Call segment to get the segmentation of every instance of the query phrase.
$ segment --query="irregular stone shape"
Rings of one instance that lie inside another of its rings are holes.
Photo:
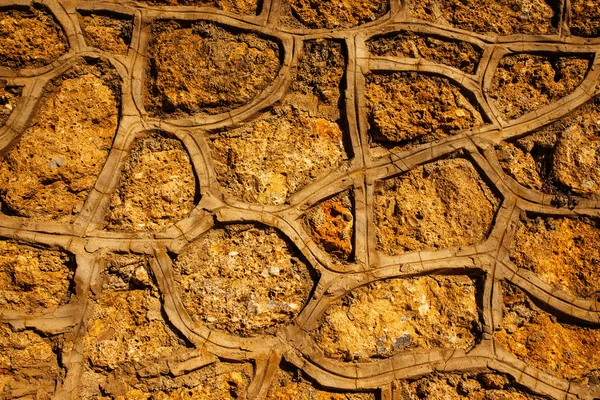
[[[323,390],[316,388],[310,381],[303,379],[301,371],[291,366],[285,365],[286,370],[280,369],[275,376],[268,391],[266,400],[375,400],[375,393],[336,393]]]
[[[11,68],[35,68],[44,66],[51,63],[59,57],[67,52],[68,48],[66,38],[61,28],[44,8],[30,7],[25,9],[4,10],[0,12],[0,66]]]
[[[74,273],[74,258],[63,251],[58,250],[38,248],[6,241],[0,241],[0,309],[8,309],[16,311],[31,312],[43,308],[54,308],[66,304],[71,294],[70,287]]]
[[[15,108],[20,97],[22,92],[22,87],[8,86],[6,81],[0,80],[0,127],[3,127]]]
[[[254,15],[259,12],[258,8],[259,0],[153,0],[136,0],[139,2],[153,5],[178,6],[213,7],[224,11],[241,14],[250,15]]]
[[[53,396],[56,386],[64,379],[65,374],[59,363],[57,354],[60,350],[57,339],[49,338],[44,338],[30,330],[15,332],[5,324],[0,324],[0,399],[23,399],[50,400]]]
[[[566,218],[536,217],[519,223],[510,247],[510,259],[519,267],[533,271],[544,281],[577,296],[583,297],[600,296],[600,246],[600,228],[597,222],[586,220],[581,220]]]
[[[154,383],[145,380],[169,373],[171,365],[181,353],[194,352],[171,328],[163,318],[160,294],[153,280],[147,258],[135,255],[111,255],[107,261],[91,300],[90,312],[86,324],[87,329],[83,338],[83,354],[88,367],[80,393],[82,398],[90,398],[103,392],[115,398],[119,396],[129,399],[136,389],[143,387],[152,387]]]
[[[332,198],[321,203],[307,212],[304,221],[313,239],[320,247],[340,260],[344,261],[348,261],[352,253],[353,246],[352,242],[354,229],[354,219],[352,209],[352,204],[348,193],[344,192]]]
[[[339,166],[346,157],[343,144],[343,135],[338,124],[323,118],[315,118],[308,112],[289,106],[283,106],[272,112],[265,114],[255,121],[241,128],[213,135],[210,141],[211,151],[218,180],[226,193],[249,203],[284,204],[288,197],[309,183],[321,177],[331,170]]]
[[[340,108],[342,107],[340,89],[345,71],[346,63],[342,44],[336,41],[319,39],[305,42],[303,50],[299,60],[297,73],[285,97],[286,102],[311,113],[312,115],[335,121],[340,120]]]
[[[175,280],[179,286],[184,306],[194,321],[202,322],[212,329],[224,330],[238,335],[247,336],[257,333],[274,333],[277,325],[289,322],[300,312],[306,302],[314,284],[307,266],[296,249],[290,244],[275,229],[249,225],[231,225],[224,228],[212,230],[190,244],[177,258],[174,264]]]
[[[478,33],[488,33],[501,35],[522,34],[555,34],[559,31],[557,27],[560,14],[559,2],[552,0],[533,0],[529,1],[515,0],[413,0],[410,4],[410,10],[413,17],[435,22],[444,25],[449,24],[459,28]]]
[[[600,371],[598,367],[600,363],[600,330],[596,329],[567,324],[556,317],[540,309],[527,297],[525,293],[513,286],[503,282],[503,328],[494,334],[496,342],[508,351],[529,365],[543,370],[557,377],[572,381],[579,381],[584,385],[600,381]]]
[[[368,48],[371,53],[378,56],[388,56],[403,57],[421,59],[450,66],[471,74],[475,73],[478,64],[482,54],[482,50],[470,43],[463,41],[453,41],[417,33],[402,31],[392,35],[380,36],[371,39],[367,43]]]
[[[600,36],[600,9],[595,1],[591,0],[571,0],[571,6],[570,31],[572,35],[587,37],[596,37]]]
[[[193,210],[196,190],[196,181],[190,159],[182,144],[179,140],[157,132],[151,132],[141,137],[137,138],[132,147],[123,169],[120,185],[111,198],[107,218],[106,228],[114,230],[149,231],[158,231],[167,228],[185,217]]]
[[[279,45],[272,40],[264,39],[253,33],[233,33],[213,23],[201,21],[187,26],[182,22],[169,21],[155,24],[153,28],[154,37],[148,48],[149,64],[144,100],[146,109],[152,114],[160,116],[187,116],[200,113],[216,114],[225,112],[238,107],[250,101],[273,81],[280,68]]]
[[[587,196],[600,193],[600,139],[598,135],[600,128],[600,97],[596,97],[566,117],[544,128],[533,134],[509,143],[502,143],[497,150],[497,157],[504,171],[525,187],[551,194],[564,193],[570,195]]]
[[[310,28],[325,28],[329,29],[340,28],[348,28],[374,21],[384,15],[389,10],[389,5],[387,0],[375,0],[357,1],[333,0],[317,2],[306,0],[288,0],[295,16],[306,26]]]
[[[553,102],[571,93],[581,84],[587,73],[590,63],[589,59],[572,56],[563,57],[551,56],[543,56],[527,54],[517,54],[504,57],[499,63],[492,79],[488,94],[493,103],[505,119],[513,119]]]
[[[3,212],[42,221],[72,222],[81,209],[105,162],[117,127],[119,110],[117,106],[119,94],[112,90],[118,79],[117,73],[102,60],[92,65],[79,64],[48,85],[47,92],[41,100],[40,108],[32,124],[9,151],[2,156],[0,163],[0,200]]]
[[[516,383],[513,377],[503,374],[489,371],[489,372],[457,374],[445,373],[435,373],[414,381],[397,381],[393,384],[400,395],[400,399],[445,400],[520,400],[539,400],[550,399],[545,396],[538,396]]]
[[[472,245],[485,239],[490,229],[500,202],[470,162],[461,158],[438,161],[418,167],[398,177],[377,182],[375,189],[373,203],[374,222],[376,230],[378,248],[389,255],[398,255],[408,251],[427,249],[438,249],[456,246]]]
[[[476,296],[476,281],[468,276],[423,276],[411,278],[397,278],[376,282],[354,290],[345,297],[332,304],[321,319],[319,327],[311,333],[317,343],[327,357],[348,361],[355,360],[364,360],[374,357],[389,357],[399,352],[414,349],[448,348],[465,349],[471,348],[475,343],[476,337],[481,331]]]
[[[119,14],[113,14],[109,15],[101,14],[84,14],[79,17],[81,29],[87,45],[92,46],[104,51],[121,54],[126,54],[128,50],[131,41],[133,29],[133,20],[131,17]]]
[[[438,140],[452,135],[461,130],[464,130],[484,124],[481,115],[465,96],[464,90],[450,82],[447,78],[410,72],[398,72],[394,73],[381,73],[369,75],[366,80],[366,88],[365,92],[370,136],[376,141],[404,144],[415,143],[426,143]]]

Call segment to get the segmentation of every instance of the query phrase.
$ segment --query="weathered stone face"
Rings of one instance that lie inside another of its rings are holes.
[[[295,248],[290,244],[275,230],[257,226],[231,226],[211,231],[190,244],[174,263],[175,280],[180,290],[184,306],[192,318],[213,328],[245,336],[261,333],[273,333],[278,325],[291,322],[303,307],[314,284],[307,266]]]
[[[280,67],[280,49],[277,43],[252,33],[235,34],[219,25],[202,21],[187,27],[175,22],[164,22],[154,26],[154,37],[149,47],[148,72],[146,85],[145,106],[153,114],[160,116],[210,114],[226,112],[245,104],[272,83]]]
[[[6,0],[0,8],[0,399],[185,400],[388,400],[528,400],[600,398],[600,139],[599,5],[597,0],[136,0],[120,1],[44,0],[43,4]]]
[[[389,255],[397,255],[407,251],[426,249],[438,249],[461,245],[470,245],[480,242],[487,236],[500,202],[468,160],[457,158],[420,166],[398,177],[379,182],[376,187],[373,212],[377,236],[378,248]]]
[[[475,280],[466,276],[431,276],[433,277],[399,278],[378,282],[353,290],[344,298],[331,305],[324,315],[318,329],[312,333],[318,345],[328,357],[346,360],[364,360],[376,357],[389,357],[399,352],[411,349],[446,348],[468,349],[474,345],[479,331],[479,322]]]
[[[120,93],[112,89],[120,82],[113,69],[101,61],[93,65],[80,64],[47,85],[45,95],[40,101],[40,107],[33,123],[14,144],[3,154],[0,163],[0,198],[3,212],[43,221],[72,222],[82,208],[84,203],[104,165],[117,128],[119,112],[118,105]]]

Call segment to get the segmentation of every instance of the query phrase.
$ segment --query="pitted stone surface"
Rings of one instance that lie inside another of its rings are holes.
[[[580,297],[600,297],[600,265],[598,261],[600,257],[600,228],[598,222],[593,220],[564,218],[545,218],[538,217],[520,221],[512,242],[510,254],[512,261],[519,267],[533,271],[543,280],[548,283]]]
[[[476,281],[468,276],[431,276],[404,279],[400,278],[374,283],[354,290],[346,297],[332,304],[324,316],[319,327],[313,334],[317,343],[328,357],[346,360],[364,360],[375,357],[388,357],[399,352],[410,349],[445,348],[468,349],[474,345],[480,329],[476,293]]]
[[[4,9],[0,12],[0,65],[6,67],[17,69],[22,68],[37,68],[51,63],[66,52],[68,48],[64,32],[49,13],[42,7],[35,6],[26,8]]]
[[[444,160],[420,166],[400,176],[377,183],[373,206],[374,221],[376,228],[378,249],[390,255],[398,255],[404,252],[425,249],[438,249],[454,246],[475,244],[485,239],[492,225],[493,219],[500,202],[469,161],[461,158]]]
[[[44,4],[10,1],[0,11],[0,398],[129,400],[198,399],[382,400],[413,399],[594,400],[600,398],[598,275],[599,164],[598,139],[600,80],[597,3],[591,0],[325,0],[132,0],[122,1],[44,0]]]
[[[181,115],[192,115],[200,113],[214,114],[229,111],[250,101],[273,81],[279,69],[280,48],[277,43],[252,33],[235,34],[218,25],[202,21],[188,25],[173,21],[157,23],[153,28],[154,36],[149,48],[148,69],[145,98],[145,106],[152,113],[160,116]]]
[[[0,241],[0,309],[7,309],[24,312],[39,311],[40,308],[55,308],[65,304],[71,295],[74,261],[73,257],[65,252],[55,249],[38,248],[8,241]]]
[[[275,230],[258,226],[242,225],[238,226],[232,225],[225,228],[211,231],[191,244],[177,259],[174,265],[175,279],[178,284],[185,308],[193,319],[204,323],[211,327],[246,336],[261,332],[272,333],[275,326],[292,320],[302,309],[314,284],[307,266],[294,248]]]
[[[411,73],[375,74],[368,77],[365,91],[367,103],[370,135],[374,141],[395,144],[428,143],[454,134],[458,131],[482,125],[483,121],[479,111],[469,102],[463,90],[445,78],[409,72]]]
[[[119,186],[111,198],[107,219],[107,228],[113,230],[142,231],[157,231],[167,228],[187,216],[193,210],[196,191],[196,181],[189,157],[180,141],[157,132],[152,132],[136,139],[125,162]]]
[[[518,54],[504,57],[500,62],[495,72],[491,86],[489,90],[491,99],[502,115],[507,119],[516,118],[557,100],[571,93],[585,78],[589,65],[589,60],[585,58],[573,57],[551,57],[527,54]]]
[[[66,222],[72,222],[80,211],[97,178],[103,167],[117,128],[119,113],[118,109],[119,93],[112,90],[109,84],[115,84],[115,72],[102,61],[94,65],[80,64],[46,86],[47,93],[41,100],[40,108],[34,122],[8,151],[2,155],[0,166],[0,200],[3,212],[43,221],[54,220]]]

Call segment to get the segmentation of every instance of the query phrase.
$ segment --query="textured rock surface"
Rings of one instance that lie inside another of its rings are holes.
[[[186,217],[193,209],[196,190],[196,181],[190,159],[182,144],[179,140],[157,132],[152,132],[136,139],[126,160],[122,173],[120,185],[111,198],[107,219],[106,228],[114,230],[153,231],[162,230]]]
[[[279,370],[272,382],[265,400],[375,400],[375,395],[372,393],[336,393],[319,389],[314,386],[311,382],[303,378],[301,372],[293,367]]]
[[[461,158],[443,160],[417,167],[398,177],[378,182],[374,193],[373,210],[378,248],[389,255],[397,255],[407,251],[426,249],[434,249],[475,244],[485,239],[491,227],[494,216],[500,202],[479,175],[477,171],[469,161]]]
[[[115,398],[132,398],[139,388],[144,389],[142,393],[148,393],[153,386],[153,382],[145,382],[145,379],[169,371],[167,361],[179,352],[190,350],[163,319],[160,295],[151,275],[147,259],[141,256],[129,255],[109,256],[104,270],[100,276],[97,292],[92,298],[91,314],[87,324],[87,331],[83,341],[84,355],[87,367],[80,396],[84,398],[90,398],[104,393]],[[158,385],[155,390],[161,389]]]
[[[61,382],[65,374],[59,363],[57,353],[60,349],[59,340],[55,338],[45,338],[30,330],[18,332],[13,330],[5,324],[0,324],[0,398],[7,399],[21,399],[50,400],[54,392],[55,386]]]
[[[338,166],[345,156],[342,140],[342,132],[337,124],[326,119],[311,117],[310,113],[286,105],[275,113],[269,113],[247,126],[218,134],[211,138],[211,148],[218,179],[226,193],[249,203],[282,204],[286,202],[287,198],[307,184],[322,176],[325,172]]]
[[[571,24],[570,26],[571,34],[578,36],[591,37],[596,37],[600,36],[600,9],[597,3],[592,0],[571,0]]]
[[[509,143],[503,143],[498,147],[497,156],[503,170],[524,186],[530,188],[553,194],[562,193],[586,196],[596,193],[600,193],[600,140],[598,134],[600,127],[600,97],[593,100],[579,108],[565,118],[550,125],[533,134]]]
[[[315,242],[324,250],[341,260],[345,261],[349,259],[351,255],[353,247],[352,240],[353,242],[354,218],[349,193],[345,192],[321,203],[307,212],[304,221]]]
[[[436,373],[411,382],[403,381],[398,381],[394,384],[398,387],[401,400],[411,400],[415,399],[430,400],[436,400],[440,399],[449,400],[541,400],[549,398],[532,394],[527,390],[514,383],[514,378],[503,374],[491,372],[480,373],[448,374]]]
[[[149,48],[149,63],[145,97],[145,107],[154,115],[191,115],[201,113],[215,114],[231,110],[250,101],[260,92],[272,83],[280,68],[279,53],[279,46],[276,42],[262,38],[252,33],[233,33],[215,24],[203,21],[186,26],[170,21],[155,24],[153,28],[154,37]]]
[[[2,212],[35,219],[39,221],[54,220],[62,222],[73,221],[94,185],[107,157],[117,126],[119,94],[110,87],[116,82],[115,72],[102,62],[91,65],[79,64],[48,85],[46,95],[42,98],[39,110],[33,123],[10,150],[0,158],[0,199]]]
[[[259,0],[138,0],[139,2],[153,5],[176,6],[183,6],[212,7],[229,12],[241,14],[252,15],[259,12],[258,8]]]
[[[320,325],[312,334],[317,343],[328,357],[346,360],[365,360],[372,357],[388,357],[398,352],[413,349],[446,348],[468,349],[474,345],[480,330],[476,292],[476,282],[468,276],[425,276],[412,278],[399,278],[376,282],[354,290],[345,297],[332,304],[320,321]]]
[[[31,312],[41,308],[55,308],[64,304],[68,301],[71,292],[70,288],[73,276],[74,264],[74,258],[64,251],[39,248],[7,241],[0,241],[0,309],[7,309],[24,312]]]
[[[213,328],[245,336],[258,333],[273,333],[276,326],[291,321],[302,309],[314,284],[307,266],[296,249],[283,238],[281,234],[270,228],[247,225],[231,225],[221,229],[212,230],[192,243],[177,259],[174,265],[175,278],[180,290],[184,306],[192,318]]]
[[[228,194],[250,203],[275,204],[284,204],[288,197],[303,187],[338,166],[346,157],[343,134],[339,124],[340,81],[344,72],[344,60],[340,43],[328,41],[307,42],[299,67],[299,71],[283,104],[241,128],[231,130],[212,135],[210,143],[218,180]]]
[[[49,64],[66,52],[68,48],[65,36],[61,28],[56,23],[51,15],[42,8],[31,7],[24,9],[0,10],[0,65],[11,68],[36,68]]]
[[[600,329],[580,327],[562,322],[554,316],[542,310],[536,305],[521,291],[513,286],[503,283],[503,292],[504,312],[502,323],[504,328],[494,334],[497,343],[529,365],[542,369],[557,377],[581,382],[585,384],[600,382],[600,371],[598,367],[600,363],[600,354],[597,350],[600,345]]]
[[[0,80],[0,127],[3,127],[15,108],[22,92],[22,87],[8,86],[5,81]]]
[[[511,260],[519,267],[533,271],[543,280],[568,292],[581,297],[596,297],[600,300],[600,237],[600,228],[597,222],[584,219],[579,220],[567,218],[537,218],[520,222],[512,242],[510,253]]]
[[[307,0],[288,0],[295,16],[306,26],[310,28],[347,28],[359,25],[376,20],[382,16],[387,12],[389,6],[387,0],[368,0],[364,1],[350,0],[333,0],[318,2]]]
[[[516,118],[557,100],[573,92],[585,77],[590,63],[588,59],[573,57],[553,57],[525,54],[505,56],[500,62],[494,74],[489,90],[489,94],[495,106],[505,119],[511,119]]]
[[[554,34],[558,32],[557,25],[557,20],[560,13],[560,9],[557,2],[553,0],[533,0],[529,1],[513,0],[412,0],[410,4],[411,13],[413,17],[435,22],[442,25],[449,24],[459,28],[479,33],[489,33],[501,35],[522,34]]]
[[[452,83],[446,78],[412,72],[398,72],[389,74],[373,74],[367,77],[365,92],[369,125],[369,132],[372,139],[379,142],[388,142],[404,144],[413,143],[427,143],[447,137],[459,131],[483,124],[482,117],[474,106],[467,99],[460,88]]]
[[[422,34],[401,31],[393,35],[377,37],[367,42],[368,49],[373,54],[379,56],[388,56],[403,57],[421,59],[450,66],[471,74],[474,74],[482,54],[482,50],[467,42],[461,41],[450,41]]]
[[[122,54],[126,54],[131,40],[133,28],[133,20],[129,18],[117,14],[113,15],[93,14],[85,14],[80,16],[80,26],[87,45],[92,46],[104,51]]]

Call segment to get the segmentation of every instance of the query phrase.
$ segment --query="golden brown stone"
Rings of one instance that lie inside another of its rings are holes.
[[[346,360],[363,360],[373,357],[388,357],[401,351],[412,349],[452,348],[467,349],[474,345],[480,329],[474,279],[467,276],[424,276],[412,278],[398,278],[375,282],[352,291],[344,298],[333,303],[322,318],[318,329],[312,333],[317,343],[328,357]]]
[[[94,14],[85,14],[80,16],[80,23],[82,32],[87,44],[102,50],[109,52],[121,54],[126,54],[131,40],[133,25],[133,19],[117,14],[112,15]]]

